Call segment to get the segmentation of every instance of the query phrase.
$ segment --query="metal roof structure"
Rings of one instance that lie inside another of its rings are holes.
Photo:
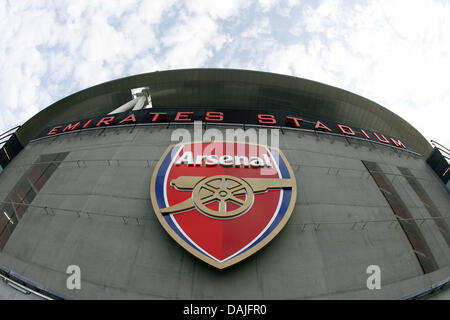
[[[182,69],[184,70],[159,71],[131,76],[103,83],[75,93],[52,104],[24,123],[17,133],[21,142],[25,145],[46,127],[50,125],[109,113],[112,106],[117,107],[133,99],[131,89],[142,87],[149,87],[152,104],[154,108],[180,108],[193,109],[197,107],[226,108],[251,108],[267,110],[282,110],[295,112],[304,115],[369,129],[381,132],[406,139],[414,149],[426,158],[432,152],[432,147],[420,132],[399,116],[380,105],[363,97],[341,89],[317,82],[290,76],[264,72],[229,69]]]

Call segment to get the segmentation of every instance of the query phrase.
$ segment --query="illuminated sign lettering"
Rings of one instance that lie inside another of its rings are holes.
[[[116,126],[146,124],[169,123],[192,123],[195,121],[202,121],[206,123],[219,123],[242,124],[259,125],[264,126],[293,128],[330,133],[368,140],[404,149],[411,149],[405,141],[382,133],[333,122],[315,119],[307,119],[306,117],[295,115],[281,111],[271,113],[267,112],[262,113],[258,110],[238,109],[215,110],[201,109],[195,109],[195,111],[180,111],[176,109],[163,109],[157,110],[153,108],[115,114],[114,116],[105,116],[83,120],[79,120],[69,123],[58,125],[48,128],[37,137],[42,137],[88,129]]]

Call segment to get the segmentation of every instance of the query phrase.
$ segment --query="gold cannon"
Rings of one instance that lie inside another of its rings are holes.
[[[209,177],[193,176],[181,176],[171,181],[170,185],[180,190],[193,190],[192,196],[184,201],[172,206],[161,209],[161,214],[166,214],[179,213],[196,207],[201,212],[207,215],[219,218],[228,218],[240,215],[248,211],[254,203],[254,194],[266,191],[270,189],[275,189],[292,188],[294,183],[294,179],[253,178],[240,178],[228,175],[218,175]],[[214,210],[207,207],[207,205],[215,201],[219,202],[219,206],[218,210]],[[236,209],[228,211],[227,206],[228,201],[237,205]]]

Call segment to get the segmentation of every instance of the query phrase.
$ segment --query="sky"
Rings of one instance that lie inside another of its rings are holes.
[[[49,105],[73,93],[100,83],[131,75],[156,71],[187,68],[233,68],[272,72],[313,80],[353,92],[382,105],[405,119],[423,134],[428,140],[433,139],[450,148],[450,0],[369,0],[365,1],[343,0],[253,0],[196,0],[186,1],[164,0],[71,0],[0,0],[0,133],[25,121]]]

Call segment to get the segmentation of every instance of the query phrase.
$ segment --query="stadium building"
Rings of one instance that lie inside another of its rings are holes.
[[[45,108],[20,126],[3,134],[0,155],[0,276],[4,280],[0,288],[1,298],[126,299],[406,299],[428,298],[437,292],[445,293],[450,278],[449,173],[446,149],[433,148],[421,133],[400,117],[380,105],[350,92],[309,80],[264,72],[220,69],[188,69],[147,73],[111,81],[77,92]],[[69,286],[78,282],[73,276],[79,276],[81,288]],[[178,144],[180,136],[192,138]]]

